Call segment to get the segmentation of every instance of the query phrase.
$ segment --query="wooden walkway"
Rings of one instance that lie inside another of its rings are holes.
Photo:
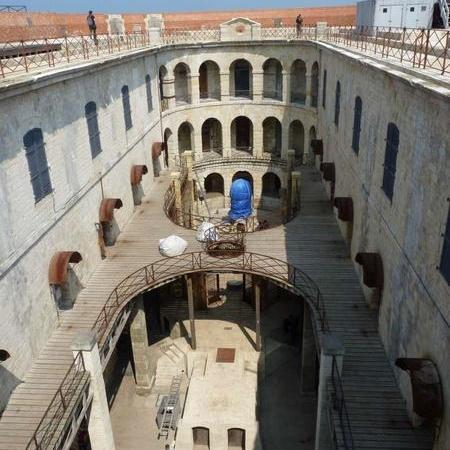
[[[345,395],[356,449],[389,449],[428,450],[432,448],[431,438],[427,432],[411,429],[406,415],[405,407],[377,331],[377,313],[366,308],[363,295],[346,246],[342,239],[317,171],[304,168],[304,188],[302,194],[302,213],[287,226],[250,234],[247,238],[247,250],[286,260],[311,276],[317,283],[324,297],[331,330],[342,335],[346,349],[343,372]],[[71,344],[77,333],[91,328],[113,288],[130,273],[161,258],[158,249],[158,240],[174,232],[188,241],[188,251],[201,251],[201,246],[195,239],[195,232],[173,225],[162,212],[162,200],[170,178],[166,175],[158,179],[146,202],[138,209],[105,260],[101,263],[79,296],[73,310],[66,312],[62,324],[53,334],[22,383],[15,390],[0,422],[0,450],[17,450],[25,448],[64,376],[73,360]]]

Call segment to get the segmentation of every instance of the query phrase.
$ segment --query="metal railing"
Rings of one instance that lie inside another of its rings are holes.
[[[342,380],[337,361],[335,356],[333,356],[332,365],[332,373],[331,380],[333,388],[333,399],[332,406],[333,410],[337,412],[339,420],[341,435],[339,439],[336,434],[336,430],[333,430],[333,439],[335,443],[335,448],[343,448],[346,450],[354,450],[354,443],[348,414],[344,397],[344,393]]]
[[[438,70],[441,74],[450,73],[449,57],[450,53],[450,30],[382,27],[329,27],[324,40],[356,49],[365,53],[372,53],[382,58],[392,58],[403,63],[409,63],[415,68]]]
[[[203,42],[220,41],[220,28],[214,28],[198,29],[186,27],[180,27],[178,28],[169,28],[161,30],[161,39],[164,44],[191,43]]]
[[[205,251],[211,256],[218,258],[232,258],[240,256],[241,254],[245,252],[245,240],[246,222],[224,223],[210,228],[205,233]]]
[[[82,354],[80,351],[75,357],[66,374],[58,388],[51,402],[34,432],[32,437],[26,448],[27,450],[36,449],[44,449],[51,448],[52,441],[58,437],[57,432],[60,427],[65,416],[72,411],[68,410],[74,408],[78,399],[89,384],[89,378],[85,376],[83,384],[83,376],[86,371]]]
[[[97,318],[92,328],[96,332],[98,341],[103,346],[106,339],[108,330],[112,327],[120,311],[131,299],[144,290],[162,285],[188,273],[198,272],[247,273],[262,276],[282,285],[305,298],[314,310],[321,331],[330,331],[326,315],[323,298],[318,287],[310,277],[297,268],[284,261],[260,254],[243,252],[239,257],[231,258],[217,258],[205,252],[193,252],[170,258],[165,258],[143,267],[132,273],[119,283],[112,291]]]
[[[0,77],[5,78],[14,74],[27,73],[34,70],[57,66],[74,62],[94,59],[112,54],[130,51],[150,45],[147,33],[131,33],[122,35],[97,35],[95,39],[88,36],[75,36],[55,38],[36,39],[25,41],[0,43]]]

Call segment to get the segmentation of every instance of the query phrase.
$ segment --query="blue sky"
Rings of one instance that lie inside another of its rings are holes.
[[[329,6],[355,3],[356,0],[321,0],[317,1],[311,0],[246,0],[246,2],[239,0],[128,0],[12,0],[2,1],[3,4],[18,5],[26,5],[30,11],[78,12],[84,12],[90,9],[100,12],[118,13],[119,12],[159,12],[182,11],[209,10],[243,9],[248,8],[268,8],[301,7]]]

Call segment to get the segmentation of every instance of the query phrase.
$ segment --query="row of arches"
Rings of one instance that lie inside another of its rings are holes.
[[[224,142],[222,122],[215,118],[209,118],[202,123],[201,130],[201,149],[203,153],[214,152],[223,156],[223,150],[225,146],[237,151],[255,155],[254,148],[254,128],[253,123],[247,116],[238,116],[231,121],[230,128],[230,142]],[[275,117],[269,116],[262,123],[262,151],[276,157],[281,157],[283,142],[282,123]],[[303,123],[296,118],[289,123],[287,136],[289,149],[294,149],[297,158],[302,158],[305,152],[305,129]],[[184,151],[195,150],[194,135],[195,130],[190,122],[185,121],[178,127],[177,134],[178,153],[181,155]],[[316,131],[313,125],[308,131],[308,152],[311,140],[316,139]],[[166,129],[165,138],[169,148],[173,140],[171,130]]]
[[[263,196],[275,198],[280,198],[281,185],[281,181],[278,175],[272,172],[267,172],[261,177],[262,186],[261,195]],[[218,194],[225,195],[225,184],[223,176],[221,174],[214,172],[205,177],[204,184],[204,189],[206,194]],[[251,173],[247,171],[238,171],[233,176],[231,181],[241,178],[247,180],[250,184],[253,192],[254,190],[254,179]]]
[[[262,92],[263,98],[300,104],[306,104],[308,92],[307,77],[311,77],[310,93],[311,97],[311,104],[317,104],[319,67],[317,62],[313,63],[308,75],[305,61],[301,59],[296,59],[286,72],[290,77],[288,98],[283,98],[283,66],[277,58],[268,58],[262,66],[263,76],[263,88]],[[194,75],[187,63],[180,62],[173,68],[173,80],[165,66],[161,66],[159,70],[160,94],[162,99],[174,96],[177,104],[191,103],[192,97],[192,84],[190,79]],[[248,60],[240,58],[232,62],[229,67],[229,96],[239,98],[253,98],[253,66]],[[210,59],[200,65],[198,73],[199,83],[199,98],[221,100],[221,72],[218,64]],[[168,86],[172,81],[174,86],[174,92],[169,92]]]

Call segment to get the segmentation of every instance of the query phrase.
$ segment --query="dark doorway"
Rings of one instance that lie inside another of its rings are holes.
[[[229,450],[238,449],[245,450],[245,431],[244,429],[234,428],[230,428],[232,429],[228,429],[228,448]]]
[[[234,63],[234,97],[240,97],[251,98],[251,84],[250,80],[251,74],[251,67],[249,63],[245,60],[241,59]]]

